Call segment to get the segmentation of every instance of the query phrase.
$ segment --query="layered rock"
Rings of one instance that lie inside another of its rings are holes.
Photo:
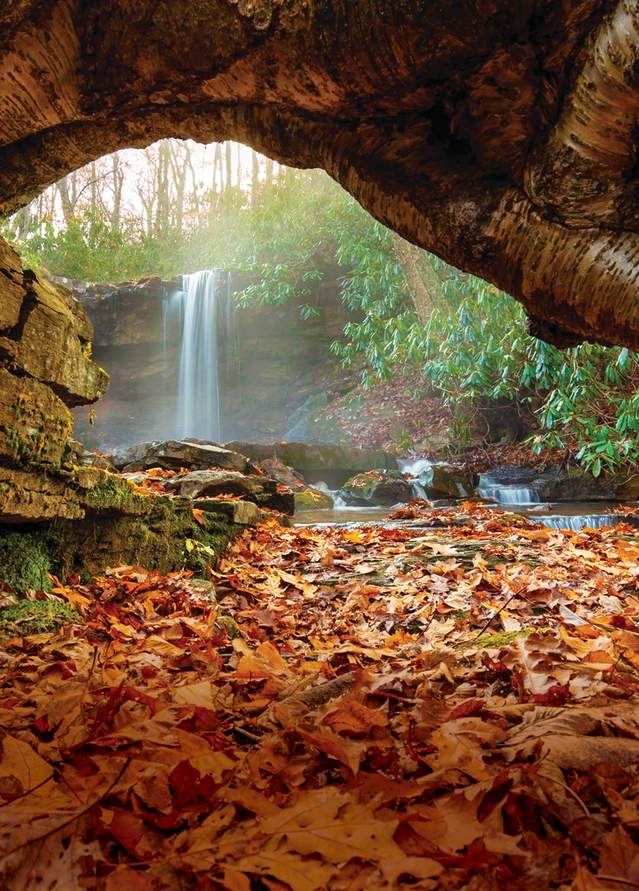
[[[91,360],[92,326],[84,309],[62,286],[40,280],[30,271],[23,272],[17,254],[0,239],[0,403],[0,522],[38,522],[58,518],[75,519],[83,516],[83,510],[69,475],[72,468],[69,442],[72,426],[70,407],[95,402],[106,389],[109,376]]]
[[[113,465],[120,470],[129,472],[149,469],[155,467],[170,469],[188,468],[192,470],[204,470],[214,467],[245,473],[253,469],[247,457],[235,450],[222,447],[210,442],[199,442],[195,440],[168,440],[142,443],[114,452],[111,458]]]
[[[240,442],[234,441],[226,444],[226,448],[240,452],[255,462],[260,463],[274,459],[292,469],[302,476],[304,480],[311,483],[321,481],[337,488],[354,475],[372,470],[398,470],[398,465],[396,457],[380,449],[369,449],[343,444],[321,444],[297,442],[280,442],[269,444]]]

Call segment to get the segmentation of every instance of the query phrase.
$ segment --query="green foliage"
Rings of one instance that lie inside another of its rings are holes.
[[[355,200],[322,173],[288,171],[276,183],[258,186],[249,195],[235,187],[213,196],[205,213],[187,207],[182,228],[158,226],[149,234],[140,219],[126,219],[114,232],[105,216],[97,212],[77,216],[65,228],[48,223],[26,234],[18,246],[29,263],[46,266],[52,273],[91,280],[124,278],[152,274],[167,276],[217,266],[242,270],[253,280],[240,297],[242,303],[284,304],[294,297],[305,319],[320,314],[314,298],[318,284],[337,286],[353,317],[331,349],[343,366],[361,368],[364,385],[391,378],[398,368],[422,367],[426,381],[453,406],[469,405],[486,399],[511,399],[524,410],[535,412],[539,426],[531,444],[539,451],[548,447],[570,454],[596,476],[639,462],[639,356],[624,349],[606,349],[586,344],[565,353],[527,335],[524,311],[514,300],[481,280],[454,270],[434,257],[425,256],[439,284],[435,309],[426,327],[417,314],[409,280],[390,231],[372,219]],[[469,439],[463,412],[456,412],[459,442]]]

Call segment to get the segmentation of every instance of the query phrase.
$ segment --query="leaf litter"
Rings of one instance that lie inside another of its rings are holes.
[[[236,539],[211,573],[217,594],[184,571],[164,576],[135,567],[116,567],[88,584],[59,585],[53,592],[84,616],[54,633],[5,640],[0,651],[0,883],[10,891],[197,889],[201,891],[315,891],[319,889],[498,889],[507,881],[519,889],[639,889],[639,534],[631,524],[575,533],[543,528],[522,518],[470,503],[449,511],[433,511],[424,503],[399,510],[395,525],[355,528],[283,528],[274,519]]]

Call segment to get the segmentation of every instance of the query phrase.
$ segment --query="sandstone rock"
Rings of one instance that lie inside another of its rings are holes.
[[[106,390],[109,376],[90,360],[90,343],[92,328],[85,310],[62,287],[51,282],[40,281],[31,273],[25,273],[26,293],[23,303],[23,320],[18,330],[7,331],[0,339],[0,359],[32,377],[50,386],[68,406],[94,403]]]
[[[332,486],[338,487],[355,474],[376,469],[398,470],[397,458],[382,450],[367,449],[345,444],[317,444],[282,442],[273,444],[247,443],[236,441],[227,443],[225,447],[242,453],[255,462],[262,462],[270,458],[276,458],[302,475],[307,482],[316,482],[321,480]]]
[[[259,462],[259,468],[264,471],[269,478],[277,480],[280,483],[294,490],[303,489],[305,484],[302,476],[291,467],[289,467],[277,458],[271,457]]]
[[[198,470],[166,482],[166,488],[180,495],[198,499],[209,496],[213,497],[225,494],[237,495],[252,501],[260,506],[267,507],[292,515],[295,509],[293,492],[287,491],[278,491],[282,488],[275,481],[262,476],[243,474],[235,471],[215,470]]]
[[[41,522],[60,518],[69,519],[79,519],[84,517],[84,510],[81,506],[74,487],[62,479],[49,478],[43,474],[33,473],[0,466],[0,517],[3,523]]]
[[[398,473],[382,472],[371,472],[357,475],[348,480],[340,492],[341,497],[350,504],[366,504],[389,505],[410,501],[413,496],[411,484]]]
[[[22,269],[19,257],[16,253],[4,240],[0,239],[0,334],[18,325],[21,307],[26,293],[22,281]]]
[[[27,377],[17,377],[4,368],[0,367],[0,458],[15,464],[58,464],[62,461],[72,428],[72,416],[70,411],[48,386]]]
[[[116,451],[111,457],[115,467],[129,471],[147,470],[153,467],[159,467],[167,469],[178,469],[182,467],[194,470],[202,470],[213,467],[218,467],[243,473],[252,469],[252,465],[244,455],[212,443],[198,442],[189,440],[179,441],[170,440],[141,443],[128,448]]]
[[[198,498],[193,503],[193,507],[200,510],[217,513],[228,517],[230,522],[239,525],[254,525],[265,520],[267,515],[254,502],[248,501],[231,501],[212,497],[207,498]]]

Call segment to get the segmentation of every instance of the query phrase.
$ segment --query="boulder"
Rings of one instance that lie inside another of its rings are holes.
[[[182,496],[198,499],[223,495],[235,495],[249,500],[260,506],[274,509],[290,515],[294,514],[295,506],[293,493],[285,489],[275,481],[259,475],[246,475],[236,471],[216,470],[198,470],[175,478],[166,482],[166,489]]]
[[[109,376],[90,359],[91,324],[85,311],[66,289],[52,282],[40,281],[33,273],[25,272],[24,277],[24,289],[23,306],[29,307],[21,324],[0,336],[0,359],[10,366],[51,387],[67,406],[73,406],[93,403],[106,391]],[[3,278],[0,282],[0,287],[6,288],[8,282]],[[4,289],[0,297],[4,299]]]
[[[252,501],[228,500],[210,497],[197,499],[193,503],[193,507],[199,510],[219,514],[227,517],[231,523],[244,526],[249,525],[255,525],[265,520],[268,516]]]
[[[340,496],[349,504],[361,504],[390,505],[410,501],[413,496],[411,484],[401,474],[384,471],[372,471],[370,472],[356,475],[346,482],[340,492]]]
[[[372,470],[398,470],[398,463],[396,457],[380,449],[368,449],[346,444],[314,444],[295,442],[282,442],[270,444],[252,443],[234,441],[226,444],[226,448],[238,451],[253,461],[260,463],[270,458],[275,458],[303,476],[306,481],[311,483],[321,481],[325,482],[331,487],[338,488],[354,475]]]
[[[475,493],[475,482],[471,475],[456,471],[446,465],[438,464],[433,464],[421,470],[415,481],[427,497],[455,499],[473,497]]]
[[[294,492],[295,508],[296,513],[314,510],[331,510],[334,506],[334,498],[327,492],[311,487],[305,487]]]
[[[193,470],[202,470],[217,467],[242,473],[253,470],[251,463],[244,455],[214,443],[188,440],[178,441],[171,440],[141,443],[124,449],[117,450],[110,458],[116,468],[130,472],[145,470],[155,467],[175,470],[183,467]]]

